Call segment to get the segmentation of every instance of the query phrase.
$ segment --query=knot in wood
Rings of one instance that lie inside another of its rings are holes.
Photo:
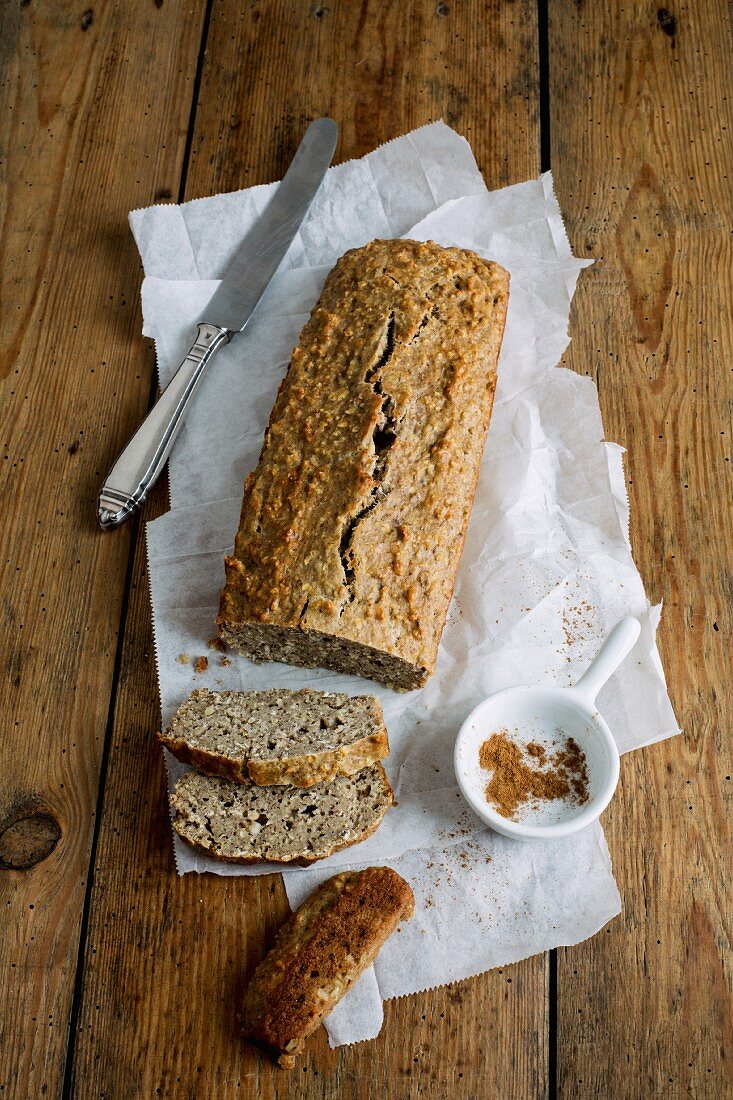
[[[662,7],[658,9],[657,14],[658,23],[662,31],[669,37],[674,38],[676,31],[676,20],[674,15],[667,9]]]
[[[57,821],[47,813],[36,812],[29,815],[17,818],[4,828],[0,835],[0,868],[20,870],[29,869],[49,856],[57,844],[61,835],[61,830]]]

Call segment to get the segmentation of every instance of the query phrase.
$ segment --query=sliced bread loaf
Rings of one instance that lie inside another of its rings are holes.
[[[253,781],[258,784],[285,784],[306,788],[342,775],[350,775],[386,756],[390,749],[379,700],[370,695],[352,697],[341,693],[329,693],[306,689],[297,691],[282,689],[247,692],[218,692],[201,689],[193,692],[174,717],[169,728],[158,738],[179,759],[210,775],[217,775],[241,782]]]
[[[370,867],[360,871],[341,872],[323,883],[288,920],[279,932],[273,948],[257,967],[248,986],[244,1006],[244,1032],[250,1039],[272,1051],[283,1068],[291,1068],[305,1041],[375,958],[383,944],[399,923],[412,915],[414,907],[413,893],[408,883],[389,867]]]
[[[188,844],[219,860],[240,863],[275,862],[308,864],[364,839],[375,831],[393,800],[392,791],[382,765],[377,763],[352,776],[343,776],[310,788],[261,786],[251,783],[235,782],[191,771],[179,780],[171,797],[175,829]]]

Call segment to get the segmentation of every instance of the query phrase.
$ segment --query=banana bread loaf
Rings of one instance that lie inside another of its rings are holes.
[[[243,1022],[245,1035],[274,1053],[282,1067],[291,1069],[306,1040],[374,959],[399,922],[410,917],[415,906],[411,887],[396,872],[386,867],[370,867],[363,870],[340,873],[322,884],[289,919],[279,932],[274,946],[255,971],[246,991]]]
[[[508,300],[508,272],[472,252],[411,241],[387,239],[346,253],[334,267],[295,349],[269,421],[258,466],[247,479],[233,556],[226,558],[226,582],[217,619],[222,641],[251,658],[325,667],[374,678],[401,689],[418,688],[433,670],[469,517],[490,416]]]
[[[237,781],[261,784],[286,784],[306,788],[342,775],[350,775],[388,755],[389,746],[380,702],[372,695],[355,696],[304,689],[297,691],[282,689],[246,692],[199,690],[193,692],[177,712],[167,730],[158,735],[160,741],[179,759],[210,775],[217,775]]]

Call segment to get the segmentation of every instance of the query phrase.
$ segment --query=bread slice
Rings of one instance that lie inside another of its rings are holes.
[[[158,739],[179,759],[210,775],[217,775],[240,782],[252,781],[261,785],[286,784],[306,788],[342,775],[350,775],[388,755],[389,745],[380,703],[371,695],[351,697],[342,693],[329,693],[306,689],[298,691],[281,689],[247,692],[218,692],[201,689],[193,692],[174,717],[168,729]]]
[[[306,1040],[375,958],[384,943],[400,921],[411,917],[414,907],[414,896],[408,883],[389,867],[370,867],[363,870],[339,873],[321,885],[289,919],[279,932],[273,948],[255,970],[246,992],[243,1025],[245,1035],[273,1052],[282,1067],[291,1069]]]
[[[251,783],[239,783],[190,771],[179,780],[171,797],[175,830],[191,846],[219,860],[246,864],[264,861],[309,864],[364,839],[376,830],[388,808],[393,804],[393,794],[382,765],[377,763],[352,776],[343,776],[310,788],[262,786]]]

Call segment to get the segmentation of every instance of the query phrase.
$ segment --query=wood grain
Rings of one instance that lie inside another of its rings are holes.
[[[556,183],[575,251],[600,261],[580,280],[567,364],[598,379],[607,435],[627,445],[635,554],[652,597],[666,600],[660,643],[684,737],[625,759],[621,793],[608,817],[609,841],[626,908],[605,934],[558,956],[556,1092],[562,1096],[733,1095],[729,873],[731,781],[731,491],[731,108],[729,102],[730,12],[713,0],[668,9],[635,1],[609,6],[560,0],[550,7],[550,136]],[[100,536],[91,510],[100,475],[145,408],[152,362],[138,338],[137,259],[124,222],[127,209],[177,194],[204,9],[172,1],[88,7],[23,1],[2,7],[2,237],[0,243],[0,381],[3,458],[0,582],[4,632],[0,689],[0,902],[5,919],[0,945],[4,1000],[0,1021],[0,1093],[14,1096],[59,1095],[130,535]],[[548,986],[545,959],[387,1005],[380,1040],[332,1053],[320,1033],[298,1071],[285,1076],[239,1041],[234,1014],[246,977],[287,909],[280,881],[174,877],[161,763],[150,737],[158,718],[142,541],[136,549],[94,880],[74,1056],[73,1092],[79,1096],[538,1096],[553,1088],[548,1061]],[[329,112],[341,123],[340,157],[359,156],[390,136],[440,116],[469,137],[491,187],[533,175],[538,169],[537,29],[534,3],[321,3],[219,1],[213,7],[186,197],[279,177],[310,117]],[[164,508],[162,486],[151,508]]]
[[[497,0],[466,0],[459,4],[439,4],[426,0],[404,4],[363,2],[301,3],[296,0],[272,0],[243,7],[226,1],[214,7],[192,144],[186,196],[192,198],[211,193],[212,187],[243,187],[282,176],[309,120],[324,114],[336,118],[340,132],[335,162],[360,156],[405,131],[441,118],[468,138],[491,188],[537,174],[539,138],[536,11],[528,0],[507,4]]]
[[[152,358],[139,342],[138,264],[125,222],[128,208],[147,203],[178,180],[202,19],[176,0],[164,6],[85,5],[23,0],[2,6],[0,34],[3,110],[0,120],[2,175],[0,266],[0,502],[0,584],[3,636],[0,663],[0,831],[2,835],[0,969],[4,1000],[0,1017],[0,1093],[21,1099],[60,1095],[99,778],[129,547],[129,532],[103,538],[95,524],[93,503],[104,469],[143,411],[149,395]],[[168,96],[154,95],[148,79],[153,70],[168,87]]]
[[[174,877],[160,753],[150,737],[158,721],[143,548],[137,549],[95,873],[74,1064],[74,1087],[77,1096],[256,1097],[467,1097],[488,1096],[537,1097],[547,1090],[547,961],[540,957],[459,985],[387,1004],[383,1032],[377,1041],[330,1052],[321,1029],[296,1071],[284,1074],[238,1038],[235,1015],[247,973],[264,951],[288,908],[280,878]],[[359,156],[390,136],[442,116],[469,136],[490,185],[519,180],[538,171],[536,26],[534,3],[401,4],[218,3],[213,10],[193,139],[187,198],[266,181],[281,175],[309,119],[330,113],[342,128],[338,157]]]
[[[625,758],[620,793],[607,816],[609,842],[625,908],[605,934],[558,956],[558,1096],[733,1096],[733,1016],[730,895],[732,782],[731,639],[733,507],[731,488],[731,409],[733,404],[731,250],[733,154],[733,107],[730,94],[731,9],[712,0],[661,8],[655,4],[593,5],[564,0],[550,6],[551,141],[556,183],[574,251],[599,260],[581,281],[574,304],[568,365],[597,378],[607,436],[627,446],[634,554],[652,598],[666,603],[659,642],[683,737]]]

